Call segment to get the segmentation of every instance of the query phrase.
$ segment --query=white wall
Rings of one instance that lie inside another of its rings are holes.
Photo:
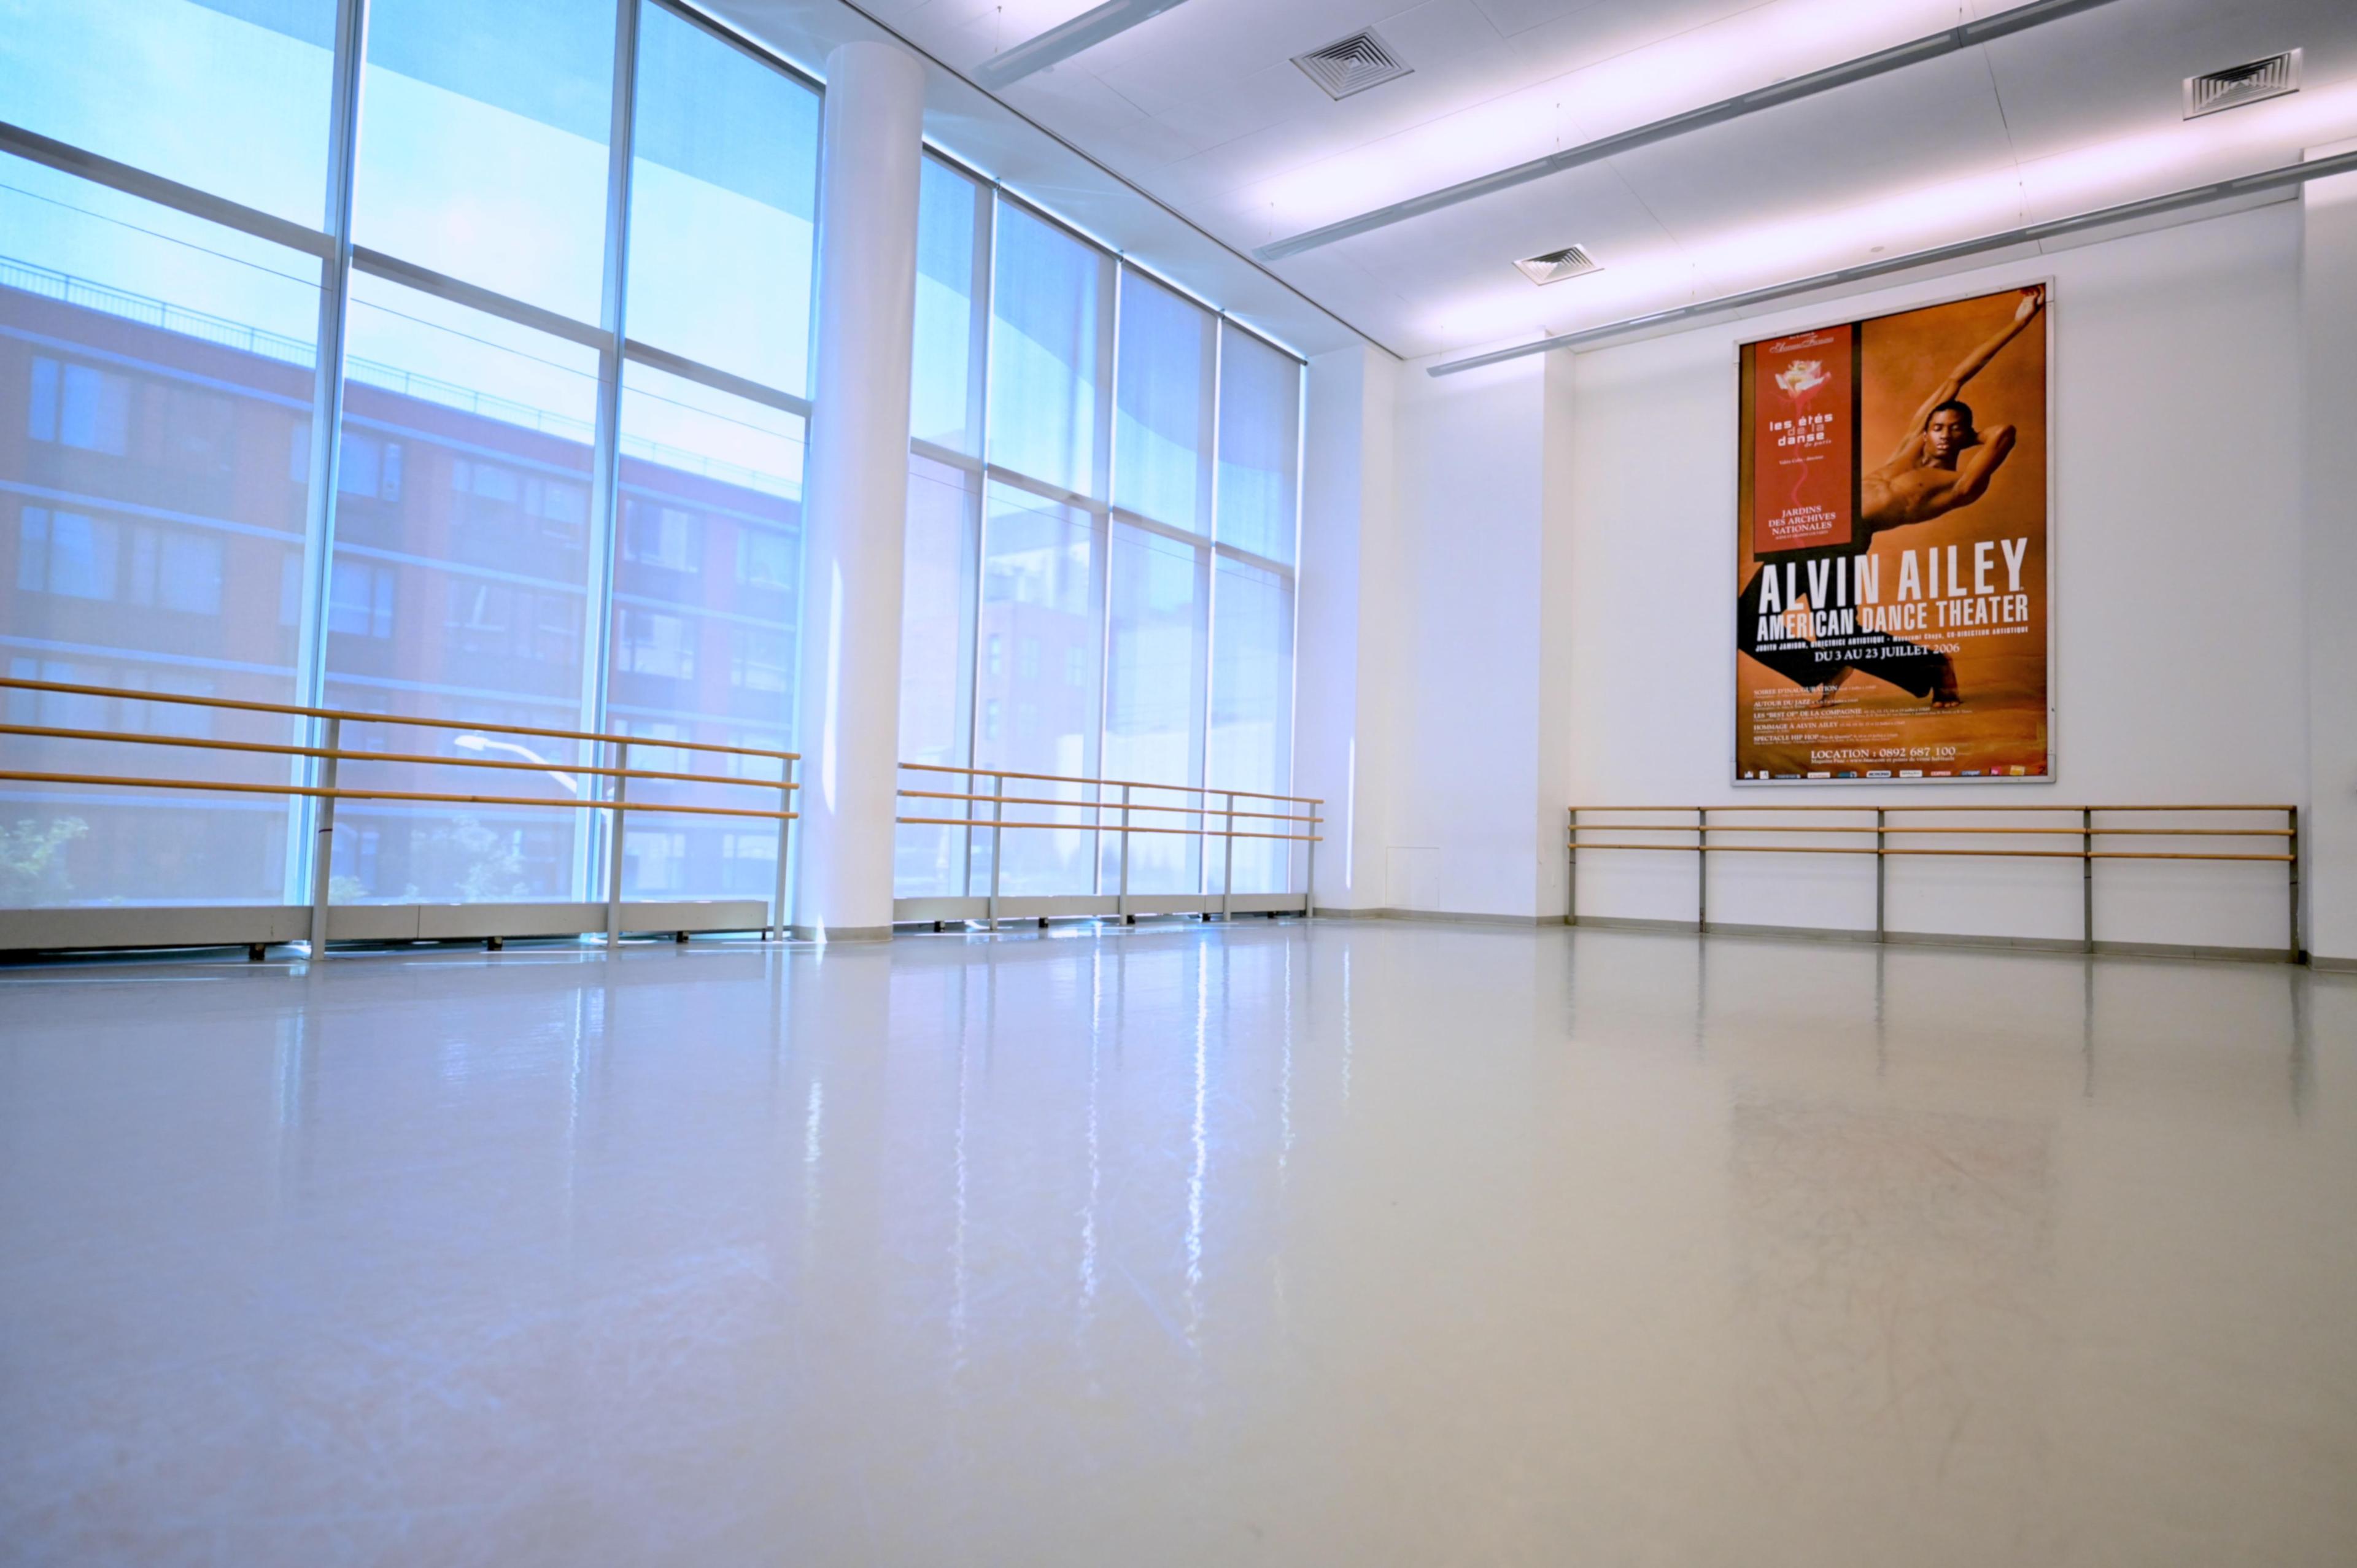
[[[2357,174],[2310,185],[2304,193],[2303,338],[2308,356],[2306,486],[2309,520],[2308,592],[2310,771],[2307,829],[2310,948],[2322,958],[2357,963]]]
[[[1394,908],[1524,916],[1562,910],[1555,814],[1568,801],[1924,800],[1922,789],[1738,791],[1731,785],[1735,349],[1740,340],[2049,277],[2055,282],[2055,783],[2043,787],[1943,787],[1941,800],[2304,801],[2309,792],[2303,597],[2300,206],[2291,202],[1577,356],[1562,353],[1437,380],[1405,366],[1396,416],[1402,671],[1385,903]],[[2287,940],[2282,868],[2113,865],[2098,868],[2098,932],[2106,939],[2265,948]],[[2077,863],[1900,861],[1889,874],[1892,929],[2074,938],[2081,908]],[[1871,863],[1797,857],[1722,858],[1712,868],[1713,922],[1871,928]],[[1691,858],[1589,855],[1578,873],[1584,914],[1693,919]]]
[[[1400,381],[1395,456],[1401,568],[1407,588],[1396,624],[1374,632],[1396,638],[1401,660],[1393,699],[1398,725],[1384,871],[1385,906],[1403,910],[1520,916],[1537,914],[1539,857],[1533,832],[1538,789],[1541,684],[1538,658],[1542,614],[1544,365],[1534,358],[1443,380],[1429,379],[1419,363],[1404,367]]]
[[[1294,789],[1323,802],[1312,890],[1318,907],[1338,911],[1382,908],[1394,712],[1387,695],[1396,684],[1397,648],[1383,630],[1396,620],[1401,590],[1392,460],[1398,364],[1381,350],[1361,345],[1313,357],[1307,375],[1301,555],[1311,566],[1301,575],[1297,610],[1297,740]]]
[[[1579,357],[1576,390],[1573,789],[1583,800],[1924,801],[1923,789],[1737,790],[1730,783],[1736,344],[1739,341],[2050,276],[2054,281],[2054,782],[2045,787],[1942,787],[1939,800],[2114,802],[2298,801],[2306,795],[2301,553],[2298,207],[2279,205]],[[2287,941],[2286,879],[2277,865],[2112,865],[2097,868],[2097,934],[2106,939],[2266,948]],[[1899,860],[1889,870],[1892,929],[2070,938],[2080,929],[2080,867],[2072,862]],[[1712,864],[1711,918],[1732,923],[1871,927],[1871,861],[1723,856]],[[1581,865],[1582,912],[1692,918],[1692,862],[1685,857],[1592,856]]]

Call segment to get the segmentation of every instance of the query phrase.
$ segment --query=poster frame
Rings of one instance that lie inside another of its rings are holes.
[[[1739,599],[1748,524],[1741,500],[1743,349],[1785,337],[1955,304],[2034,286],[2046,291],[2039,323],[2044,338],[2045,416],[2046,420],[2044,623],[2046,678],[2046,769],[2043,775],[1901,779],[1744,779],[1738,765],[1741,724],[1740,675],[1744,655],[1734,636],[1728,637],[1727,783],[1738,790],[1872,787],[2052,786],[2061,775],[2059,729],[2060,650],[2055,639],[2060,442],[2055,348],[2056,281],[2050,274],[1989,284],[1921,299],[1866,315],[1822,316],[1754,337],[1746,333],[1767,317],[1739,323],[1729,351],[1735,436],[1729,449],[1734,550],[1727,558],[1732,570],[1721,605],[1731,607]]]

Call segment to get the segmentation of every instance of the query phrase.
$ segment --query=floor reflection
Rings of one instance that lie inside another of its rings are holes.
[[[317,967],[97,964],[0,977],[0,1555],[27,1562],[845,1563],[2331,1563],[2357,1558],[2357,1350],[2336,1329],[2357,1306],[2357,983],[2283,968],[1622,933],[1326,922],[904,941],[822,951],[737,946],[350,958]]]

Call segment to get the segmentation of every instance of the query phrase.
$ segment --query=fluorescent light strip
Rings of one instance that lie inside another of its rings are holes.
[[[1579,330],[1429,367],[1426,373],[1434,377],[1451,375],[1563,348],[1577,348],[1632,331],[1738,310],[1827,288],[1870,280],[1925,265],[1970,257],[2026,243],[2037,243],[2138,219],[2160,216],[2231,199],[2301,186],[2311,180],[2357,171],[2356,150],[2017,229]]]
[[[1175,7],[1184,0],[1107,0],[1103,3],[984,62],[971,73],[975,82],[995,92]]]
[[[1485,175],[1262,246],[1254,252],[1260,261],[1271,263],[1555,174],[2018,33],[2109,4],[2112,0],[2034,0],[2029,4],[1626,131]]]

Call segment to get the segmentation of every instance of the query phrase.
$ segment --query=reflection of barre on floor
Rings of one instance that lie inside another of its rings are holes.
[[[1577,924],[1577,857],[1581,851],[1687,854],[1695,856],[1696,929],[1709,930],[1707,857],[1715,854],[1872,856],[1875,863],[1875,939],[1887,940],[1885,863],[1893,856],[2073,860],[2083,864],[2081,950],[2095,951],[2093,865],[2096,861],[2185,862],[2280,864],[2287,868],[2288,941],[2283,950],[2237,950],[2244,956],[2275,955],[2294,962],[2306,961],[2300,922],[2298,807],[2279,804],[1846,806],[1828,803],[1716,806],[1568,807],[1566,826],[1567,923]],[[2097,817],[2130,813],[2168,817],[2233,814],[2281,817],[2283,825],[2105,825]],[[2076,818],[2071,825],[2012,822],[1987,825],[1896,821],[1900,817],[1951,816],[1963,813]],[[1891,841],[1954,835],[1991,835],[2009,839],[2074,839],[2072,847],[1996,844],[1939,845]],[[2098,847],[2098,841],[2128,838],[2186,838],[2253,846],[2223,849]],[[1857,820],[1769,822],[1739,820],[1771,813],[1833,813]],[[1785,843],[1748,842],[1770,833],[1846,837],[1854,842]],[[1625,820],[1666,816],[1686,819],[1674,822]]]

